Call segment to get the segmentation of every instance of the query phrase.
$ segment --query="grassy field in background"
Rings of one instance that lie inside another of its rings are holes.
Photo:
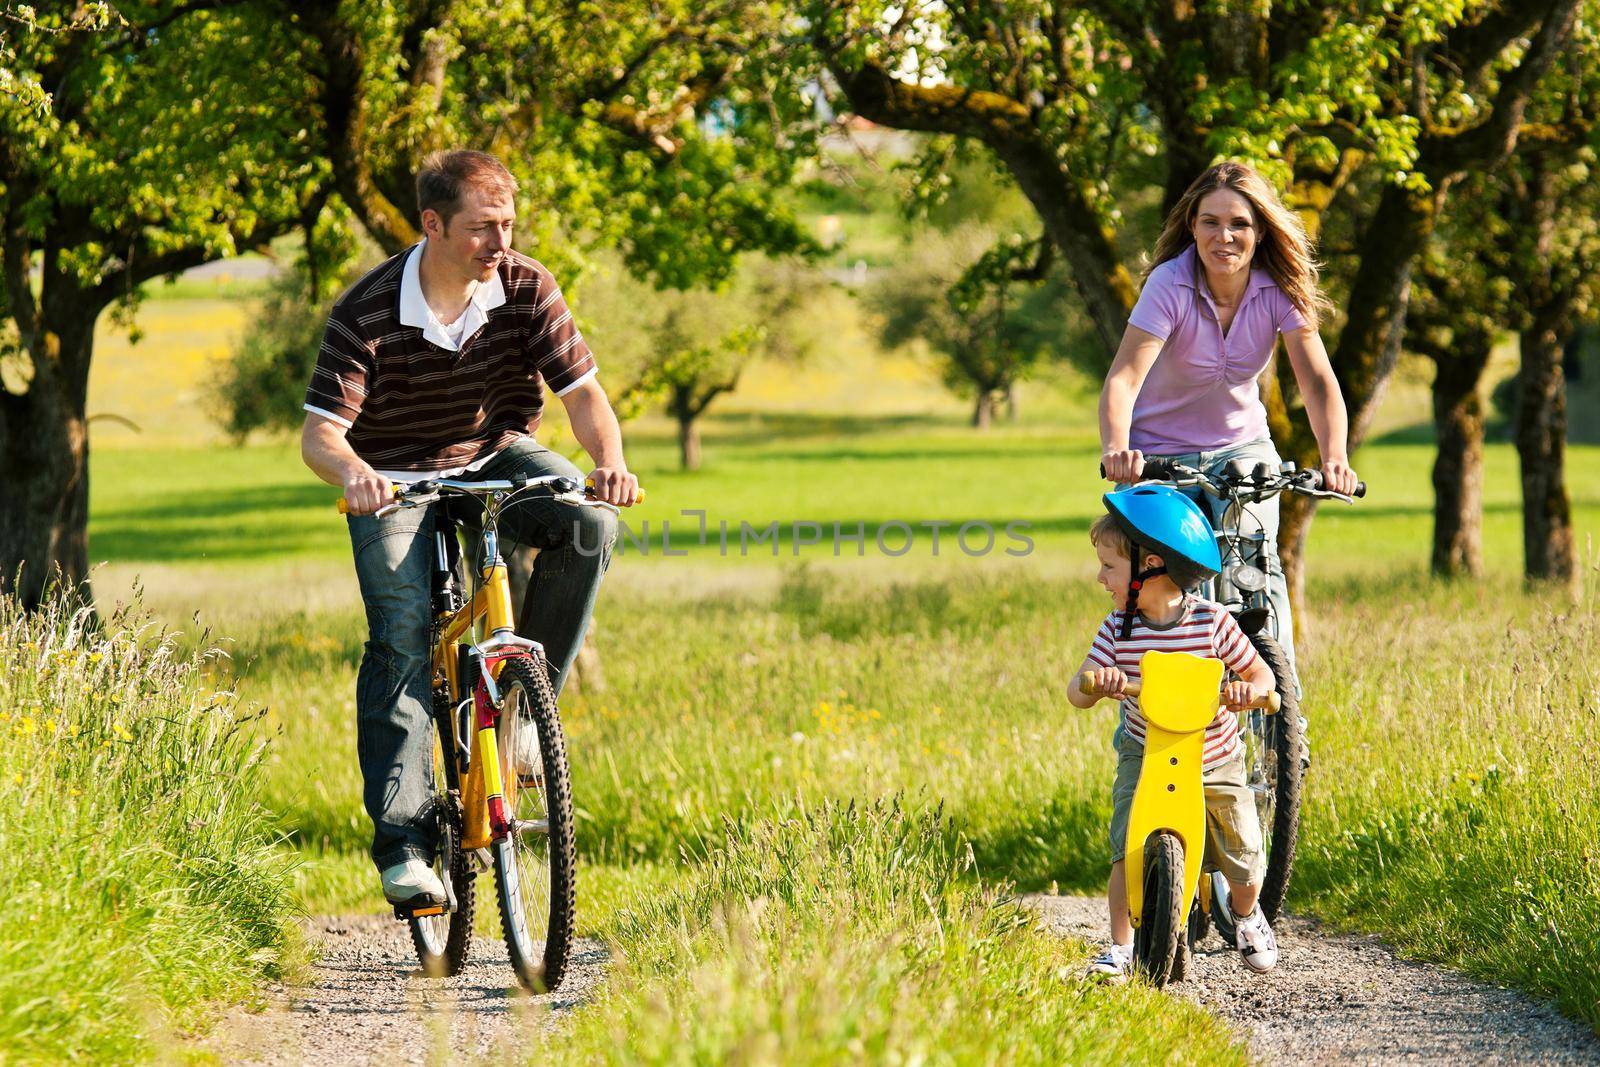
[[[680,474],[669,428],[656,419],[630,426],[630,459],[651,493],[628,523],[651,547],[623,544],[601,593],[596,634],[608,684],[564,699],[578,809],[581,925],[620,950],[604,994],[558,1045],[579,1056],[646,1063],[718,1057],[758,1041],[787,1061],[816,1063],[944,1050],[962,1063],[973,1010],[1018,1034],[1017,1062],[1108,1059],[1178,1047],[1182,1061],[1238,1060],[1234,1039],[1195,1009],[1149,990],[1108,996],[1075,982],[1086,949],[1033,932],[996,887],[1098,891],[1105,875],[1113,710],[1069,708],[1061,689],[1106,608],[1083,532],[1100,509],[1091,387],[1070,372],[1027,387],[1020,424],[977,435],[919,357],[837,354],[789,376],[763,369],[706,423],[706,470]],[[1401,378],[1380,421],[1384,433],[1355,459],[1372,492],[1358,508],[1322,507],[1310,545],[1309,634],[1302,658],[1314,756],[1292,908],[1386,936],[1407,950],[1544,994],[1594,1025],[1600,996],[1600,884],[1591,854],[1600,826],[1596,666],[1595,550],[1587,541],[1600,526],[1600,448],[1574,447],[1568,466],[1587,577],[1579,605],[1523,593],[1515,453],[1502,444],[1487,450],[1484,582],[1439,585],[1427,579],[1431,446],[1410,425],[1424,410],[1425,384]],[[354,672],[365,636],[335,491],[312,480],[289,441],[228,447],[201,421],[173,412],[170,438],[93,428],[91,553],[104,603],[142,584],[144,603],[191,634],[195,615],[223,635],[243,701],[266,708],[261,795],[297,858],[300,897],[308,909],[380,911],[354,752]],[[98,363],[91,393],[154,427],[204,363],[184,340],[152,329],[139,347]],[[1026,522],[1030,553],[966,555],[953,540],[956,524]],[[823,544],[737,551],[738,526],[818,523]],[[915,527],[913,550],[892,558],[875,549],[875,533],[896,521]],[[832,547],[832,523],[865,531],[865,555]],[[704,546],[683,511],[704,509],[713,534]],[[936,557],[926,523],[948,522]],[[189,293],[147,306],[146,314],[205,295]],[[557,416],[546,440],[572,450]],[[726,521],[734,550],[720,553],[715,529]],[[673,556],[662,554],[661,522],[671,522]]]

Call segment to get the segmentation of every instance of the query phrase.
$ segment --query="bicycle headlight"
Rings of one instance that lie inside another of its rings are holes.
[[[1267,576],[1264,571],[1248,564],[1237,564],[1230,573],[1231,582],[1238,588],[1250,592],[1259,592],[1267,586]]]

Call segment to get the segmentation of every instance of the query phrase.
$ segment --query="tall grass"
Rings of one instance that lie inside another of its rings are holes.
[[[1548,996],[1566,1012],[1600,1029],[1600,770],[1600,619],[1595,609],[1596,570],[1591,566],[1581,603],[1507,587],[1509,583],[1437,586],[1396,599],[1365,597],[1329,607],[1325,642],[1310,661],[1308,693],[1315,758],[1295,894],[1290,900],[1341,926],[1379,930],[1410,952]]]
[[[623,918],[612,936],[620,955],[595,1010],[586,1011],[560,1046],[561,1056],[605,1064],[997,1064],[1166,1062],[1243,1063],[1243,1049],[1220,1025],[1193,1006],[1139,987],[1113,992],[1076,980],[1082,955],[1038,929],[1030,915],[971,878],[971,851],[936,810],[910,814],[896,802],[803,806],[784,816],[731,824],[696,862],[693,880]]]
[[[0,730],[7,759],[0,773],[0,847],[8,918],[0,934],[0,1062],[135,1061],[153,1056],[159,1035],[201,1022],[207,1001],[243,996],[283,958],[290,907],[290,863],[272,848],[256,798],[259,751],[233,694],[205,683],[207,654],[179,654],[170,636],[124,612],[99,625],[60,600],[29,616],[10,598],[0,598]]]

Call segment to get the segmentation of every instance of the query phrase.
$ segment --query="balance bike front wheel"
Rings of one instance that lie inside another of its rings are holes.
[[[1184,848],[1179,838],[1169,831],[1157,831],[1147,839],[1144,850],[1143,905],[1139,924],[1134,931],[1134,962],[1137,973],[1156,986],[1164,986],[1173,978],[1182,979],[1182,970],[1174,977],[1174,965],[1187,933],[1184,894]]]

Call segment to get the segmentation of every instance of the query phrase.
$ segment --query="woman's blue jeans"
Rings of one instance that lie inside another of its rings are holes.
[[[1287,584],[1277,549],[1277,538],[1280,509],[1278,496],[1246,506],[1240,524],[1240,533],[1265,532],[1265,558],[1263,562],[1268,578],[1267,591],[1276,625],[1276,638],[1286,655],[1298,682],[1294,645],[1294,630]],[[1243,461],[1250,467],[1261,462],[1269,463],[1275,471],[1282,461],[1271,440],[1264,438],[1216,450],[1178,454],[1164,454],[1158,457],[1215,474],[1235,460]],[[1202,503],[1215,527],[1220,521],[1227,503],[1202,492]]]
[[[440,504],[398,510],[383,517],[351,516],[348,521],[369,634],[357,679],[357,739],[365,806],[375,828],[371,856],[380,870],[414,857],[431,863],[434,850],[431,717],[430,591]],[[616,534],[616,518],[606,510],[533,497],[501,512],[501,539],[539,549],[517,624],[518,633],[543,645],[558,692],[587,632],[598,588],[609,561]],[[532,477],[557,474],[583,479],[574,464],[529,438],[514,442],[470,478],[495,481],[520,474]]]

